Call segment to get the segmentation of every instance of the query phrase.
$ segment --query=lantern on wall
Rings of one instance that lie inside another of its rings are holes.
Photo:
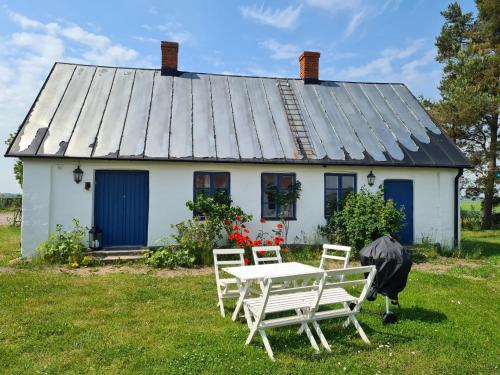
[[[102,248],[102,231],[99,227],[95,226],[93,226],[89,231],[89,248],[92,250],[98,250]]]
[[[79,165],[78,166],[74,171],[73,169],[73,175],[75,183],[79,184],[82,180],[82,178],[84,173],[82,169],[81,169]]]
[[[375,176],[371,170],[370,172],[367,176],[368,185],[371,186],[373,186],[375,182]]]

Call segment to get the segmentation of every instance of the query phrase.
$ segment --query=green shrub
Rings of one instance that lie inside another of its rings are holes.
[[[410,255],[413,261],[417,263],[424,262],[433,259],[437,258],[441,250],[441,246],[437,243],[433,241],[431,237],[427,236],[423,236],[420,241],[420,243],[413,245],[409,250]]]
[[[78,267],[82,262],[84,255],[84,239],[87,233],[87,228],[81,226],[78,219],[73,219],[73,228],[70,230],[63,230],[62,225],[57,225],[56,229],[56,233],[51,234],[47,240],[43,242],[37,247],[42,259],[50,263],[69,264],[73,267]]]
[[[216,227],[215,228],[209,220],[201,220],[196,218],[185,221],[183,221],[173,226],[178,232],[171,237],[178,243],[178,247],[194,258],[194,263],[201,265],[208,265],[212,263],[212,250],[217,247],[217,243],[219,239],[219,233]]]
[[[475,209],[471,204],[470,209],[466,210],[467,209],[461,209],[461,214],[462,228],[466,230],[480,230],[481,226],[481,221],[482,217],[481,210],[477,209]]]
[[[172,269],[176,267],[189,267],[193,265],[196,259],[190,254],[188,250],[183,248],[177,247],[173,245],[168,244],[166,240],[162,240],[164,244],[154,251],[151,251],[146,261],[146,264],[158,268],[168,268]]]
[[[353,250],[353,256],[357,256],[359,250],[374,240],[381,236],[389,234],[396,238],[396,233],[402,228],[405,216],[403,209],[396,209],[392,200],[384,201],[383,192],[369,193],[366,189],[362,189],[358,194],[348,194],[344,200],[341,211],[333,212],[327,221],[326,225],[319,228],[321,234],[331,242],[344,245],[351,246]]]

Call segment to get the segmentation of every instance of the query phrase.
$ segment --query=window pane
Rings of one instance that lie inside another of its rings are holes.
[[[354,176],[342,176],[342,188],[347,190],[354,191]]]
[[[326,177],[325,184],[325,188],[328,189],[338,188],[338,176],[327,175]]]
[[[210,176],[207,174],[205,174],[197,173],[195,179],[195,184],[196,188],[200,188],[209,189],[210,187]]]
[[[328,190],[326,193],[326,216],[330,215],[332,211],[337,211],[338,207],[338,191],[336,190]]]
[[[224,174],[226,173],[222,174],[215,174],[213,175],[214,179],[214,185],[216,190],[227,190],[229,186],[229,178],[228,174]]]
[[[281,175],[280,178],[280,191],[291,191],[293,188],[294,183],[293,178],[293,176],[285,175]]]
[[[277,175],[262,175],[263,183],[262,190],[263,198],[263,202],[262,213],[264,217],[278,217],[277,206],[275,199],[276,188],[277,180]]]

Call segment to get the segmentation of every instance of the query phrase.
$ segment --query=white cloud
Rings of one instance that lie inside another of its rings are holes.
[[[355,11],[359,9],[362,5],[360,1],[358,0],[306,0],[306,3],[311,6],[318,7],[328,11],[333,14],[338,12],[347,11]]]
[[[435,61],[436,50],[425,48],[426,44],[422,38],[411,42],[408,47],[399,49],[395,48],[386,49],[381,52],[379,56],[363,65],[354,66],[338,71],[334,74],[337,79],[348,80],[352,80],[396,82],[402,82],[408,85],[413,92],[418,95],[423,94],[435,98],[438,94],[435,89],[438,85],[441,74],[440,68]]]
[[[293,44],[280,43],[273,39],[269,39],[261,43],[261,45],[272,52],[271,57],[274,59],[284,59],[297,58],[299,55],[299,47]]]
[[[189,32],[182,29],[182,25],[177,22],[167,22],[162,24],[152,25],[146,24],[142,24],[141,27],[150,32],[155,32],[156,34],[161,31],[161,36],[162,40],[174,41],[182,44],[187,42],[191,42],[194,40],[193,35]],[[134,39],[144,41],[148,41],[159,40],[155,38],[142,37],[133,37]]]
[[[102,65],[151,66],[150,57],[142,58],[135,50],[123,45],[114,43],[109,37],[91,32],[78,25],[64,23],[60,21],[45,23],[15,12],[4,6],[0,8],[0,13],[2,9],[12,22],[17,26],[17,30],[9,34],[0,35],[0,140],[6,139],[8,134],[15,131],[28,111],[52,66],[57,61],[64,61]],[[9,191],[18,192],[19,188],[10,171],[12,164],[12,159],[0,158],[0,168],[3,176],[0,180],[0,192]]]
[[[399,77],[400,75],[395,73],[393,64],[397,61],[405,59],[414,55],[422,48],[424,41],[425,40],[419,39],[414,41],[407,47],[403,49],[386,49],[381,52],[381,56],[363,65],[350,67],[340,72],[342,79],[370,79],[375,80],[394,79],[391,77]]]
[[[260,23],[282,29],[290,29],[296,26],[297,22],[302,10],[302,3],[296,7],[290,6],[283,9],[275,9],[271,7],[264,7],[264,5],[258,7],[254,5],[241,7],[240,10],[241,14],[244,18],[251,19]]]
[[[345,29],[344,34],[345,37],[349,37],[365,22],[370,19],[376,18],[384,13],[388,10],[394,10],[398,8],[401,0],[373,0],[369,2],[363,2],[360,0],[305,0],[308,5],[314,7],[327,11],[333,15],[346,14],[350,16],[349,21]]]
[[[154,38],[138,36],[132,36],[132,39],[136,40],[140,42],[156,43],[160,43],[158,42],[160,41]]]

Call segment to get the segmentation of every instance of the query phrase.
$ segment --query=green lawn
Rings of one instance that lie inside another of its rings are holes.
[[[411,274],[407,289],[401,295],[402,310],[399,314],[401,319],[396,325],[384,326],[380,320],[383,307],[381,299],[367,304],[359,319],[372,343],[370,347],[365,346],[352,327],[344,331],[339,321],[323,323],[324,332],[332,345],[333,352],[316,355],[305,337],[296,335],[296,329],[275,329],[269,336],[276,358],[275,364],[269,360],[259,337],[249,346],[244,345],[248,330],[243,321],[234,324],[229,317],[222,319],[218,313],[213,276],[158,277],[154,272],[147,274],[116,273],[105,275],[80,276],[51,267],[29,267],[25,269],[0,267],[0,373],[110,373],[249,374],[292,373],[317,374],[352,373],[463,374],[497,374],[500,355],[499,312],[499,281],[496,273],[472,275],[451,268],[443,274],[415,270]],[[500,243],[499,232],[483,233],[464,233],[467,246],[483,246],[485,257],[469,266],[465,260],[460,266],[470,270],[478,265],[496,267]],[[0,227],[0,254],[4,260],[14,257],[19,231]]]

